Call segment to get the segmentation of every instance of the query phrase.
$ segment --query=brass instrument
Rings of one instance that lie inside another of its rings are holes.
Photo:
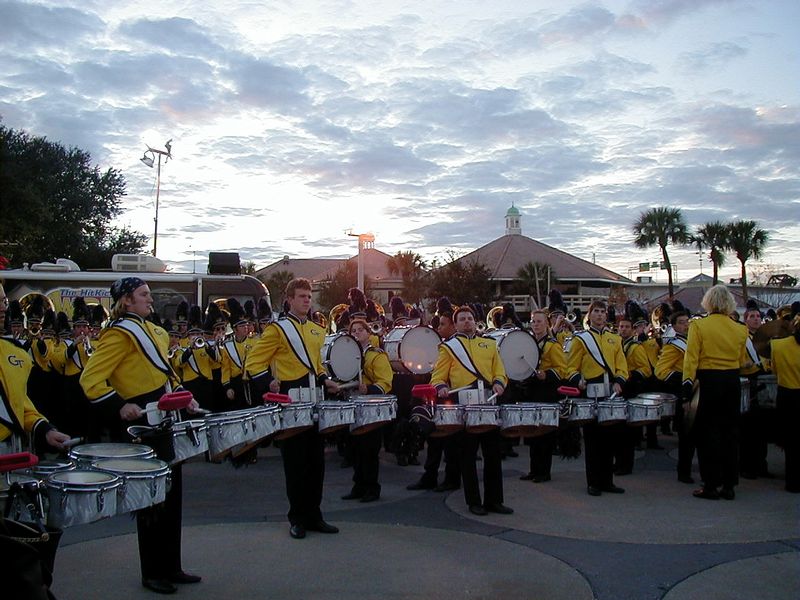
[[[381,336],[384,332],[384,327],[381,321],[376,321],[369,324],[369,328],[371,333],[377,336]]]
[[[175,345],[175,346],[170,347],[167,354],[168,359],[173,359],[176,354],[182,349],[179,345]]]
[[[659,325],[659,330],[662,335],[668,330],[669,326],[668,324],[664,323]]]
[[[37,337],[41,332],[42,328],[40,324],[35,324],[37,325],[31,325],[28,330],[30,337]]]
[[[89,357],[93,354],[94,350],[93,346],[92,346],[90,337],[86,335],[83,342],[84,346],[85,354]]]
[[[478,334],[482,334],[487,330],[487,326],[486,323],[482,321],[478,321],[476,324],[476,331]]]
[[[326,316],[320,311],[315,311],[312,315],[312,320],[322,327],[322,328],[327,329],[328,327],[328,320]]]
[[[495,315],[502,314],[503,310],[503,306],[495,306],[489,310],[486,316],[486,329],[491,330],[498,328],[495,322]]]
[[[328,318],[328,329],[329,333],[336,333],[338,329],[338,321],[342,314],[348,309],[349,305],[345,303],[341,303],[334,306],[330,311]]]
[[[196,337],[195,337],[192,343],[194,347],[195,348],[200,349],[205,347],[207,342],[206,341],[203,337],[204,336],[198,336]]]
[[[577,316],[574,312],[570,312],[565,316],[566,321],[572,324],[573,323],[577,320]]]

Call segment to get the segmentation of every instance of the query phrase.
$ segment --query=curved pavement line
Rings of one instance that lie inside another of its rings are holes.
[[[240,598],[362,600],[366,598],[402,598],[426,600],[433,598],[480,599],[499,596],[507,600],[590,600],[594,597],[588,582],[575,570],[559,560],[538,551],[495,538],[467,533],[402,526],[344,523],[338,536],[310,532],[305,540],[291,540],[283,523],[241,523],[183,527],[183,563],[186,570],[203,575],[203,583],[181,587],[179,594],[190,594],[193,600]],[[54,592],[57,597],[105,600],[152,599],[152,594],[140,586],[136,535],[126,535],[108,539],[88,541],[61,548],[56,559]]]
[[[733,501],[711,501],[692,497],[693,486],[680,483],[664,472],[646,471],[615,478],[615,483],[627,489],[625,494],[603,494],[599,498],[587,495],[584,473],[555,471],[551,482],[537,484],[512,478],[504,478],[505,503],[516,511],[513,515],[474,516],[468,511],[462,492],[451,493],[446,501],[448,508],[465,517],[498,526],[545,535],[595,541],[659,544],[741,543],[782,540],[798,537],[797,516],[800,505],[798,496],[782,491],[783,482],[778,480],[743,481],[736,489],[738,497]]]
[[[796,552],[783,553],[749,558],[734,561],[710,568],[688,578],[675,586],[664,596],[663,600],[751,600],[755,598],[759,600],[795,600],[800,592],[800,555]]]

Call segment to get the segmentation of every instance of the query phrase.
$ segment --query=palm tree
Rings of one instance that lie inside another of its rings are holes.
[[[529,296],[535,294],[537,305],[540,309],[543,305],[543,297],[542,292],[547,295],[552,282],[555,278],[554,271],[550,265],[537,262],[531,262],[529,261],[518,270],[517,275],[520,285]]]
[[[746,302],[748,298],[746,271],[746,261],[751,258],[759,259],[762,255],[769,238],[768,231],[758,228],[757,222],[750,220],[732,222],[728,227],[729,248],[734,251],[741,264],[741,277],[742,293]]]
[[[409,251],[399,252],[393,256],[387,259],[387,267],[391,274],[400,274],[403,280],[403,296],[407,301],[414,302],[418,302],[426,293],[427,278],[426,263],[419,254]]]
[[[635,237],[634,243],[637,248],[646,248],[656,245],[660,247],[664,264],[668,274],[668,286],[670,300],[674,295],[672,270],[666,246],[670,243],[674,245],[685,245],[688,240],[688,230],[682,214],[680,208],[657,207],[641,213],[638,220],[634,224],[632,228]]]
[[[713,266],[713,285],[716,285],[719,281],[718,275],[720,267],[724,265],[725,261],[725,256],[724,251],[729,249],[729,242],[728,238],[729,226],[721,221],[714,221],[705,224],[697,230],[696,234],[691,237],[691,241],[697,246],[699,251],[702,252],[704,248],[709,250],[709,257]]]

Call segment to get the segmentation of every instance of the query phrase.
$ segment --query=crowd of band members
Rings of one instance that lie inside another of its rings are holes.
[[[509,381],[498,359],[476,375],[453,367],[459,364],[445,343],[440,347],[439,358],[430,377],[393,373],[372,326],[378,321],[383,329],[421,323],[421,313],[395,296],[385,311],[355,287],[348,294],[348,307],[338,319],[338,331],[350,331],[364,352],[365,392],[397,395],[399,423],[383,432],[344,444],[347,460],[357,466],[350,498],[372,501],[380,497],[376,457],[383,440],[398,457],[398,464],[415,464],[420,443],[404,429],[418,400],[409,393],[415,383],[431,381],[446,397],[447,386],[476,385],[479,378],[497,394],[497,403],[525,401],[558,402],[560,384],[572,385],[584,392],[588,384],[608,384],[608,391],[630,398],[647,391],[668,392],[685,401],[696,378],[718,398],[719,410],[710,412],[710,399],[699,412],[691,435],[685,430],[685,403],[678,401],[672,427],[679,438],[677,480],[693,484],[691,468],[696,446],[704,488],[698,489],[698,497],[730,496],[739,477],[771,477],[766,464],[767,441],[776,441],[778,419],[754,403],[750,413],[738,416],[738,376],[754,378],[770,369],[771,362],[747,352],[745,343],[763,321],[758,307],[747,307],[742,324],[733,322],[728,304],[704,306],[707,317],[697,320],[679,303],[657,307],[655,325],[635,302],[628,302],[620,318],[600,300],[592,303],[584,319],[572,319],[558,292],[552,293],[548,310],[533,310],[528,328],[540,351],[536,373],[526,381]],[[168,358],[178,384],[191,391],[201,408],[217,412],[251,407],[268,391],[285,393],[292,387],[308,387],[308,372],[332,395],[339,391],[336,383],[327,376],[318,356],[327,331],[312,319],[310,288],[297,297],[288,291],[280,317],[294,322],[308,346],[311,367],[298,360],[265,299],[256,304],[227,299],[223,311],[213,302],[205,310],[182,302],[173,321],[157,322],[168,332]],[[28,306],[26,315],[12,302],[5,314],[6,334],[29,353],[33,365],[27,392],[40,413],[67,435],[99,441],[101,432],[120,423],[102,422],[102,412],[94,410],[79,380],[108,316],[100,305],[88,306],[79,298],[74,301],[72,321],[45,308],[38,299]],[[488,506],[504,512],[501,477],[498,492],[499,459],[514,452],[512,444],[496,434],[477,436],[458,435],[428,438],[424,475],[408,489],[454,490],[464,484],[465,501],[477,514]],[[658,448],[657,426],[638,427],[589,425],[582,427],[588,494],[621,493],[613,478],[633,472],[635,448],[646,439],[648,448]],[[321,521],[317,500],[324,475],[322,438],[310,434],[282,444],[290,503],[289,521],[293,524]],[[486,318],[479,304],[460,308],[442,297],[430,324],[444,341],[457,338],[477,363],[497,354],[495,341],[481,336],[476,323]],[[526,440],[530,456],[530,472],[522,478],[542,483],[551,479],[552,453],[566,450],[571,440],[555,432]],[[783,412],[795,410],[788,398],[798,386],[791,358],[779,375]],[[482,450],[488,499],[479,500],[475,464],[478,445]],[[489,327],[523,326],[508,305]],[[691,344],[693,329],[703,342],[705,355]],[[795,475],[787,475],[787,489],[798,491]],[[661,434],[673,435],[668,421],[662,421]],[[445,478],[439,483],[438,472],[444,456]],[[795,350],[790,344],[776,344],[779,352]],[[305,465],[296,479],[293,465]],[[369,373],[373,362],[380,372]],[[471,323],[458,324],[459,316]],[[603,355],[600,363],[592,350]]]

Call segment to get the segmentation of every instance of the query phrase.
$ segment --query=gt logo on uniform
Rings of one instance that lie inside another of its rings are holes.
[[[13,366],[18,367],[22,365],[23,364],[23,360],[18,358],[14,355],[10,355],[7,357],[7,361]]]

